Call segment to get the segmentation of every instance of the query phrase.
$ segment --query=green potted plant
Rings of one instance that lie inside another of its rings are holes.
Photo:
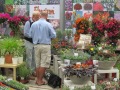
[[[89,80],[90,81],[91,80],[91,76],[95,74],[96,72],[96,67],[93,67],[95,66],[91,64],[91,66],[89,63],[85,62],[86,63],[80,63],[72,64],[68,66],[65,66],[64,69],[64,75],[68,77],[70,77],[71,81],[75,84],[87,84]]]
[[[4,38],[4,39],[0,41],[0,48],[5,57],[5,62],[8,63],[12,63],[12,57],[16,57],[17,55],[18,48],[21,47],[20,44],[20,42],[18,42],[19,39],[15,37],[8,37]]]
[[[31,73],[31,71],[27,66],[25,62],[24,63],[20,65],[17,69],[17,76],[21,78],[21,80],[19,80],[23,83],[25,83],[29,82],[29,76]]]
[[[61,56],[62,60],[68,59],[72,62],[71,63],[81,62],[85,62],[85,61],[90,59],[91,56],[88,54],[82,51],[80,51],[69,49],[65,49],[67,50],[62,51],[64,50],[60,51],[60,58]]]
[[[98,49],[97,53],[93,56],[92,55],[93,59],[94,60],[98,60],[98,68],[101,69],[107,69],[105,70],[110,69],[116,64],[116,62],[120,57],[120,55],[116,55],[115,52],[115,47],[114,47],[110,45],[105,44],[101,44],[99,45],[95,48],[99,48]]]

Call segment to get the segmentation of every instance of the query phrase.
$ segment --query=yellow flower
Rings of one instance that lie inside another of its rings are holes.
[[[90,48],[91,51],[95,50],[93,49],[95,48]]]

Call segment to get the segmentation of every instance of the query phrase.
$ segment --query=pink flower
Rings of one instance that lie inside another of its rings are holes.
[[[93,10],[96,11],[103,11],[104,8],[101,2],[97,2],[93,4]]]

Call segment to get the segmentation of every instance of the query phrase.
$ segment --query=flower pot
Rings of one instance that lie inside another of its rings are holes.
[[[18,57],[18,62],[19,64],[23,63],[23,57]]]
[[[0,65],[6,64],[5,63],[5,59],[6,58],[2,57],[0,59]]]
[[[18,57],[14,57],[13,59],[12,57],[12,64],[18,64]]]
[[[85,76],[77,77],[75,74],[74,76],[70,76],[70,80],[75,84],[82,84],[80,85],[84,84],[87,84],[91,79],[91,77]]]
[[[5,63],[12,63],[12,55],[10,54],[6,54],[5,57]]]
[[[108,70],[112,68],[116,63],[116,61],[98,61],[98,68],[104,70]]]

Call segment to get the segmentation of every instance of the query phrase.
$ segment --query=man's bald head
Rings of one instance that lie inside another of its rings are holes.
[[[45,11],[42,11],[41,13],[41,17],[47,19],[48,15],[49,14]]]

